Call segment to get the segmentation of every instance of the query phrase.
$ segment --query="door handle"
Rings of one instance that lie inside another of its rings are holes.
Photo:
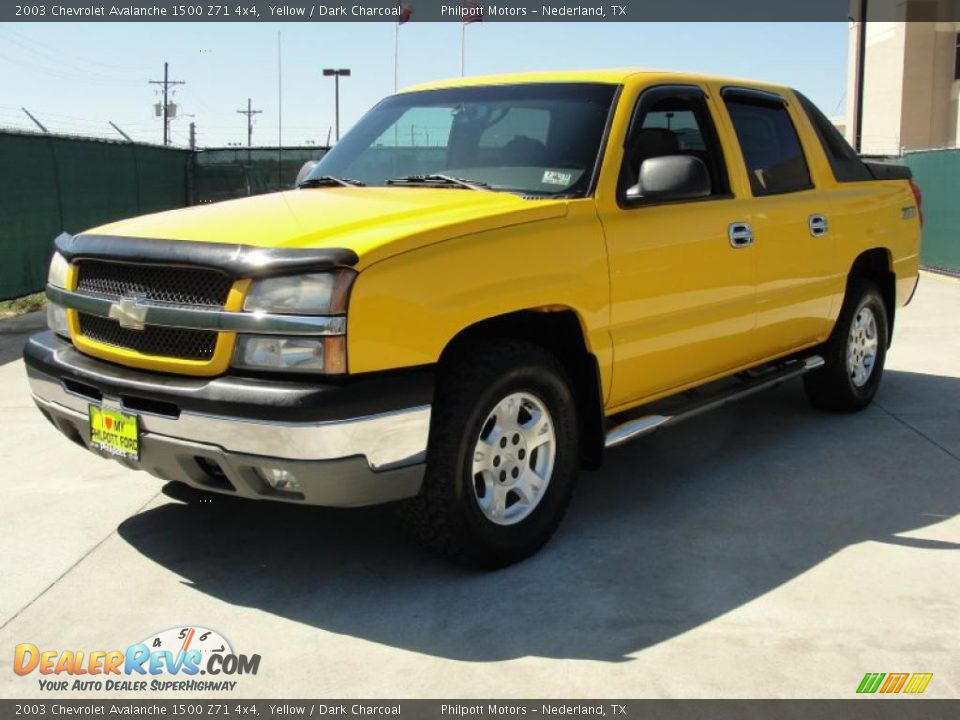
[[[809,216],[808,222],[810,235],[813,237],[820,237],[828,233],[828,223],[827,219],[824,215],[814,214]]]
[[[729,224],[728,235],[729,241],[731,246],[736,249],[746,248],[752,245],[754,241],[753,229],[749,223],[737,222]]]

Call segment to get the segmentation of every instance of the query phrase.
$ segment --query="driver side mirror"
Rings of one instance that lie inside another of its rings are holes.
[[[307,160],[302,166],[298,172],[294,185],[294,187],[299,185],[312,171],[319,162],[315,160]]]
[[[626,198],[631,201],[648,200],[652,201],[689,200],[705,198],[711,194],[712,187],[709,173],[703,161],[696,157],[688,155],[669,155],[645,159],[640,166],[638,183],[626,190]]]

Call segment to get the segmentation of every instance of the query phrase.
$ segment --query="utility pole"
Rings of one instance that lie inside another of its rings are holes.
[[[238,114],[243,114],[247,116],[247,120],[248,130],[247,134],[248,138],[247,146],[249,149],[252,145],[252,120],[254,115],[262,113],[262,110],[256,110],[252,109],[252,100],[248,98],[247,110],[237,110]]]
[[[862,153],[862,148],[864,87],[867,16],[867,0],[859,0],[859,16],[857,26],[856,78],[854,100],[854,148],[857,153]]]
[[[24,107],[21,107],[22,111],[36,124],[43,133],[49,134],[48,130],[39,120]]]
[[[189,127],[189,144],[191,151],[196,149],[196,122],[190,122]]]
[[[113,122],[108,120],[109,125],[115,129],[121,136],[129,142],[132,143],[134,142],[132,138]]]
[[[173,81],[169,80],[168,63],[164,61],[164,79],[161,81],[148,81],[149,84],[163,85],[163,104],[162,108],[163,126],[163,143],[165,146],[169,144],[169,124],[170,118],[169,114],[168,93],[169,86],[182,85],[186,84],[185,81]]]

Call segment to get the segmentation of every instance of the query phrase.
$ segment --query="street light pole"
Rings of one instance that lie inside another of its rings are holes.
[[[351,76],[351,70],[347,68],[334,69],[332,68],[324,68],[323,75],[327,77],[334,76],[335,84],[335,138],[338,142],[340,138],[339,103],[339,80],[340,76],[347,77]]]

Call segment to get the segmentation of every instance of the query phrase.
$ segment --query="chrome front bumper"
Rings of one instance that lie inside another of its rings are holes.
[[[46,417],[71,440],[89,448],[89,406],[93,404],[138,415],[141,434],[140,461],[119,460],[124,464],[168,480],[178,480],[199,488],[259,499],[273,499],[329,506],[362,506],[410,497],[420,492],[430,423],[429,403],[353,417],[318,420],[241,417],[215,412],[217,403],[211,400],[209,410],[179,409],[174,403],[143,400],[137,395],[149,373],[129,373],[135,381],[118,388],[102,381],[110,372],[125,376],[127,370],[82,356],[68,344],[45,332],[28,341],[25,353],[29,381],[34,400]],[[284,470],[295,475],[300,486],[297,492],[275,490],[266,481],[262,468]],[[269,381],[261,381],[264,397],[271,394]],[[170,382],[169,376],[157,376],[158,387]],[[263,415],[278,415],[276,405]]]

